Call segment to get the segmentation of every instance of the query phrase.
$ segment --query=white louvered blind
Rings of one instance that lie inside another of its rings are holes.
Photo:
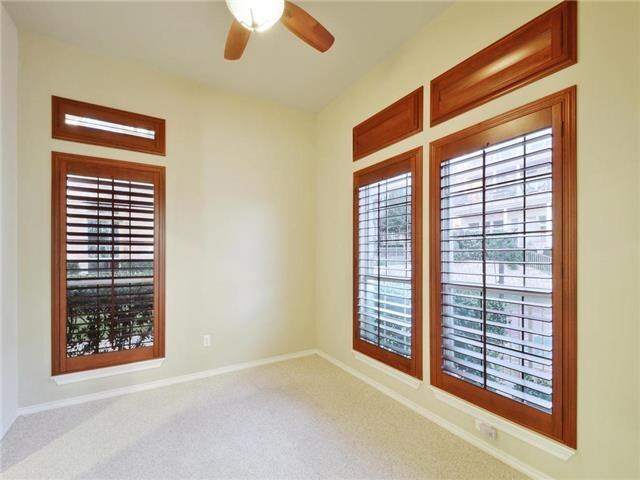
[[[67,174],[66,179],[66,298],[67,358],[153,346],[154,340],[154,184],[108,178],[102,178]]]
[[[552,130],[548,127],[441,163],[441,309],[442,368],[444,372],[457,378],[549,413],[552,408],[552,259],[553,255],[552,216]]]
[[[411,173],[404,173],[394,177],[362,186],[358,190],[358,330],[360,339],[404,357],[411,358],[412,318],[412,225],[411,217],[412,185]]]

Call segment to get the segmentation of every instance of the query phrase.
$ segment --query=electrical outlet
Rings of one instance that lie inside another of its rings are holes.
[[[211,336],[209,335],[204,335],[203,338],[203,343],[204,347],[209,347],[211,344]]]
[[[495,441],[497,437],[497,429],[494,427],[476,418],[475,423],[476,429],[481,432],[481,433],[487,440]]]

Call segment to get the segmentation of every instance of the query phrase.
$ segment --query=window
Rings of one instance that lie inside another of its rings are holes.
[[[52,371],[53,375],[164,357],[164,167],[95,158],[54,152],[52,197],[53,259]]]
[[[155,131],[139,127],[136,127],[109,122],[104,121],[87,117],[83,117],[67,113],[64,113],[64,123],[67,125],[81,126],[87,128],[133,136],[154,140],[155,138]]]
[[[53,138],[131,150],[161,155],[165,155],[165,120],[144,115],[59,97],[52,96],[52,134]]]
[[[575,447],[576,364],[575,335],[576,272],[575,125],[575,87],[431,143],[430,197],[431,209],[431,380],[432,384],[484,408]]]
[[[421,171],[422,149],[419,148],[354,173],[354,298],[353,343],[354,349],[417,378],[422,378],[421,303],[421,215],[422,180]]]

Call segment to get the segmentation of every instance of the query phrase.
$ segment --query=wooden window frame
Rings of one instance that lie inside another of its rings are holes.
[[[432,80],[430,92],[430,125],[434,126],[492,100],[576,63],[577,59],[577,0],[565,0]]]
[[[430,146],[430,351],[430,380],[432,385],[503,417],[550,437],[571,447],[576,447],[577,344],[576,309],[577,268],[576,217],[576,89],[575,86],[536,101],[433,142]],[[531,131],[539,127],[549,126],[549,121],[553,129],[553,247],[554,251],[553,260],[553,320],[552,413],[548,414],[444,373],[442,369],[441,341],[440,182],[440,166],[443,161]]]
[[[423,96],[424,86],[420,87],[362,122],[354,127],[352,132],[353,150],[353,161],[356,161],[386,147],[422,131],[423,127]]]
[[[52,375],[57,375],[153,359],[163,358],[165,353],[165,334],[164,330],[165,314],[165,167],[57,152],[52,153]],[[154,346],[67,358],[66,317],[66,177],[68,173],[92,176],[116,177],[134,181],[153,183],[155,188],[154,209]]]
[[[163,119],[89,103],[79,101],[56,96],[52,96],[52,137],[58,139],[153,154],[164,156],[166,152],[165,139],[165,120]],[[65,120],[65,114],[70,114],[128,126],[138,127],[154,131],[154,140],[131,135],[67,124]]]
[[[353,173],[353,349],[415,378],[423,379],[422,333],[422,164],[423,148],[419,147]],[[383,349],[360,339],[359,334],[358,296],[359,286],[359,187],[384,180],[401,174],[409,171],[412,176],[412,189],[411,193],[412,203],[411,219],[412,223],[412,334],[412,357],[409,359],[388,350]]]

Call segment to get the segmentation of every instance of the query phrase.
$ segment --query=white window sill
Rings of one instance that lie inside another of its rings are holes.
[[[353,354],[356,360],[360,361],[413,388],[418,389],[422,383],[422,381],[401,372],[385,364],[363,354],[354,350]]]
[[[435,398],[441,401],[494,427],[498,430],[506,433],[560,459],[565,461],[572,457],[577,451],[544,436],[487,411],[433,386],[429,386],[430,390],[434,393]]]
[[[144,361],[120,365],[91,370],[53,376],[50,378],[59,385],[62,385],[101,378],[116,375],[151,369],[160,367],[164,361],[164,358],[150,360]]]

